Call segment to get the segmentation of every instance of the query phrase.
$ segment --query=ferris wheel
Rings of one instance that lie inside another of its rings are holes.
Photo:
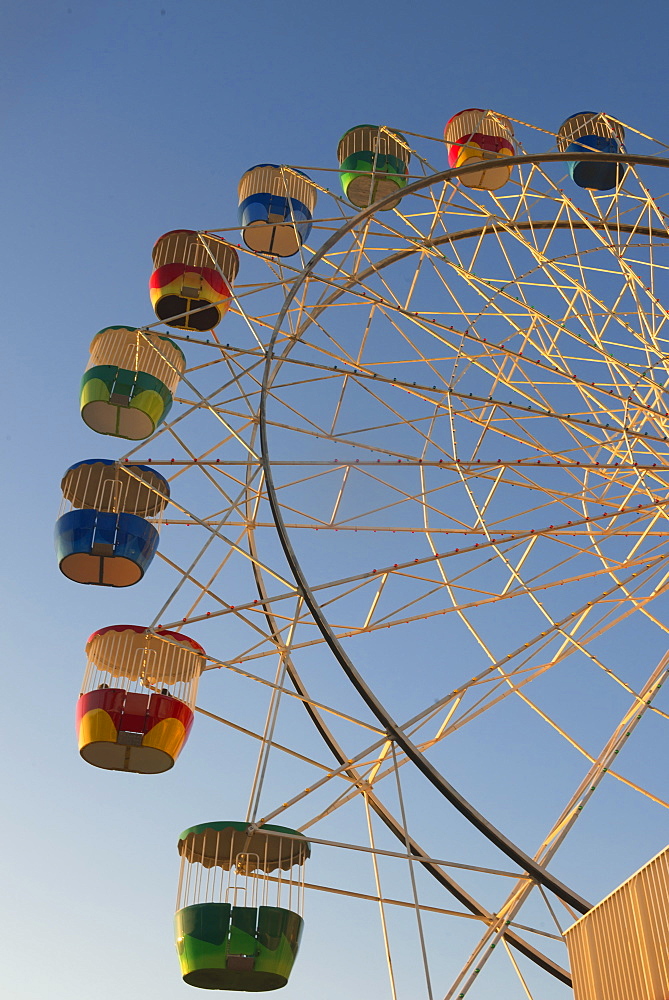
[[[238,228],[168,233],[155,244],[151,297],[160,323],[100,331],[83,384],[82,415],[94,430],[132,441],[122,458],[76,462],[65,475],[58,539],[61,569],[76,581],[126,587],[148,572],[163,598],[134,626],[106,625],[91,637],[80,719],[81,756],[99,766],[153,773],[172,766],[199,711],[258,748],[246,814],[191,828],[181,836],[180,943],[189,938],[205,907],[228,906],[218,932],[228,948],[216,973],[211,951],[181,955],[185,981],[207,988],[274,989],[288,981],[302,926],[278,913],[301,914],[304,892],[354,904],[365,930],[342,964],[370,966],[384,998],[490,996],[508,979],[522,996],[567,996],[571,979],[563,931],[593,905],[573,877],[595,846],[619,858],[634,825],[667,808],[669,792],[643,762],[658,757],[667,717],[655,697],[666,675],[667,494],[667,203],[660,195],[666,147],[631,129],[641,153],[625,152],[623,124],[606,115],[582,111],[553,133],[471,108],[450,119],[445,131],[450,167],[444,170],[443,140],[372,125],[355,126],[341,138],[335,167],[258,165],[243,175],[239,191],[243,245],[235,245]],[[214,670],[229,677],[237,693],[224,718],[210,692]],[[230,920],[234,908],[261,913],[253,928]],[[339,952],[326,977],[343,973]]]

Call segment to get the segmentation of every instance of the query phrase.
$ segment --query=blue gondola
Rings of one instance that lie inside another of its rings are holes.
[[[254,252],[286,257],[294,255],[309,236],[317,198],[316,191],[307,175],[300,171],[274,164],[264,163],[252,167],[243,174],[238,186],[239,204],[239,219],[245,244]]]
[[[65,576],[78,583],[118,587],[130,586],[142,578],[155,553],[158,543],[158,528],[147,518],[158,519],[169,499],[169,485],[163,476],[147,466],[125,464],[120,466],[112,460],[92,459],[76,463],[67,470],[61,484],[66,508],[56,523],[55,542],[59,567]]]
[[[620,153],[624,152],[624,129],[618,122],[604,114],[595,112],[580,112],[569,117],[560,127],[557,137],[558,147],[561,152],[578,153],[587,152]],[[624,164],[604,161],[598,162],[573,160],[567,163],[571,178],[579,187],[590,190],[603,191],[613,190],[620,183],[624,169]]]

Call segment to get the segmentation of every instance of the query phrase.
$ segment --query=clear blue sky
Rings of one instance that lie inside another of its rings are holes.
[[[595,2],[449,4],[435,0],[337,3],[204,0],[8,2],[3,13],[0,66],[3,183],[0,188],[4,348],[3,508],[4,702],[2,800],[5,806],[0,861],[3,889],[0,989],[7,1000],[140,1000],[146,996],[174,1000],[194,994],[180,980],[170,932],[177,873],[176,837],[182,828],[205,819],[240,818],[245,810],[254,751],[203,719],[175,770],[157,779],[104,773],[85,765],[77,756],[72,723],[88,634],[105,623],[151,620],[158,602],[149,582],[125,593],[74,586],[58,574],[51,544],[61,476],[67,465],[93,454],[114,457],[122,451],[111,439],[96,439],[79,419],[77,393],[90,339],[104,325],[151,323],[147,289],[152,242],[167,229],[235,226],[237,181],[257,161],[332,166],[340,133],[363,120],[437,136],[455,110],[486,106],[552,130],[577,109],[601,109],[665,140],[667,5],[661,0]],[[291,1000],[334,1000],[344,993],[376,1000],[388,996],[386,980],[377,974],[378,934],[375,926],[372,970],[346,963],[347,938],[363,939],[376,915],[358,904],[309,898],[306,937],[294,979],[283,994]],[[583,866],[584,895],[606,892],[665,844],[665,827],[654,813],[645,836],[631,844],[629,861],[593,878]],[[521,996],[512,979],[508,994],[482,978],[478,998]],[[341,819],[339,837],[364,843],[364,830]],[[204,706],[222,711],[225,692],[221,687]],[[313,863],[311,876],[327,882],[326,870]],[[567,995],[550,983],[545,998]]]

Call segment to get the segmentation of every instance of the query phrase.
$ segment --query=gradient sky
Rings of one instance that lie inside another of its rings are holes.
[[[156,779],[105,773],[86,766],[77,756],[72,721],[88,633],[106,623],[153,618],[150,582],[127,593],[77,587],[58,574],[51,541],[62,473],[69,464],[94,454],[117,456],[117,445],[96,440],[78,417],[78,386],[92,335],[107,324],[152,322],[146,287],[152,243],[171,228],[216,228],[235,225],[238,176],[257,161],[331,166],[340,133],[363,120],[435,136],[460,107],[489,107],[549,129],[583,107],[603,110],[665,140],[667,7],[664,0],[531,2],[455,4],[426,0],[413,3],[340,0],[339,4],[261,0],[169,0],[95,3],[78,0],[7,0],[3,14],[0,73],[4,181],[1,188],[5,420],[3,432],[4,742],[0,990],[7,1000],[140,1000],[145,997],[176,1000],[195,995],[180,980],[170,932],[177,872],[176,837],[182,828],[209,818],[236,818],[245,812],[251,763],[237,758],[244,750],[204,719],[175,771]],[[342,901],[308,900],[307,918],[315,932],[306,939],[286,1000],[334,1000],[344,993],[373,1000],[388,997],[387,982],[368,969],[346,967],[346,940],[368,934],[367,911]],[[666,844],[666,829],[660,822],[630,852],[629,865],[602,877],[596,889],[604,893]],[[517,981],[503,993],[491,981],[472,997],[521,997]],[[364,842],[364,833],[341,821],[340,839]],[[340,953],[341,979],[321,957],[326,949]]]

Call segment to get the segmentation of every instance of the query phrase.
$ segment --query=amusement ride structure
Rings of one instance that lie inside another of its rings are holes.
[[[139,585],[140,624],[99,624],[86,645],[88,663],[76,713],[80,756],[96,767],[152,774],[187,765],[187,736],[200,711],[259,749],[246,812],[231,802],[232,819],[201,823],[181,833],[176,939],[184,982],[208,989],[265,991],[286,985],[298,951],[305,891],[343,895],[379,918],[363,949],[338,956],[386,967],[379,997],[447,999],[477,994],[486,965],[509,968],[527,997],[536,981],[572,985],[564,931],[593,906],[570,876],[596,844],[624,858],[625,831],[615,836],[613,814],[666,810],[661,784],[638,761],[659,755],[666,717],[656,696],[669,669],[662,603],[669,576],[666,530],[668,431],[667,202],[661,195],[667,147],[602,112],[578,112],[553,133],[480,108],[453,115],[439,140],[366,123],[346,131],[329,166],[258,164],[239,180],[239,223],[207,231],[169,231],[154,244],[150,294],[156,321],[104,329],[94,337],[81,389],[81,414],[106,457],[74,461],[64,476],[56,540],[60,569],[70,581],[112,587]],[[209,695],[212,670],[229,677],[243,697],[227,701],[224,718]]]

